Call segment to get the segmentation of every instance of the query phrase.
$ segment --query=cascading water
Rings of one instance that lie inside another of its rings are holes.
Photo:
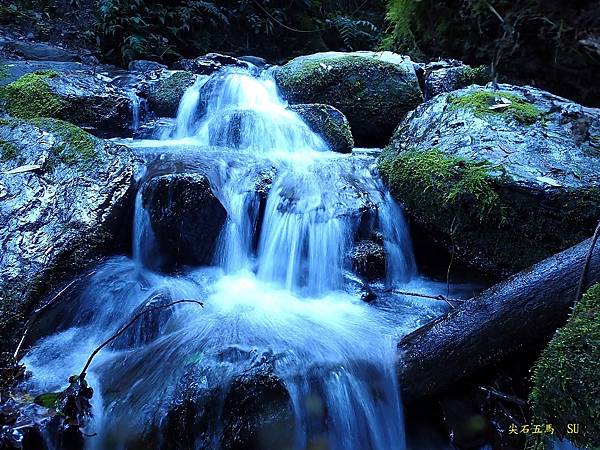
[[[70,375],[78,372],[93,349],[146,306],[184,299],[203,300],[204,309],[190,303],[145,315],[95,360],[88,377],[95,388],[94,419],[87,428],[99,436],[87,440],[90,448],[175,447],[171,442],[186,439],[183,448],[249,448],[239,445],[248,414],[264,425],[252,437],[252,448],[339,449],[405,449],[403,415],[395,373],[395,342],[422,321],[440,314],[441,302],[418,302],[389,294],[387,300],[371,305],[360,300],[347,256],[357,236],[380,233],[387,253],[385,286],[409,284],[413,290],[437,289],[417,276],[410,240],[401,211],[383,188],[374,171],[372,156],[334,154],[280,98],[268,73],[257,76],[239,69],[199,79],[186,93],[180,105],[176,128],[161,140],[132,143],[137,152],[163,164],[159,171],[165,172],[185,161],[188,170],[201,170],[210,180],[213,191],[229,214],[217,244],[212,267],[189,267],[172,276],[150,270],[154,258],[159,257],[141,191],[136,198],[133,259],[118,256],[99,266],[74,300],[79,305],[71,316],[65,315],[59,332],[40,341],[24,360],[32,371],[31,388],[39,391],[55,389]],[[261,400],[253,411],[242,393],[254,389]],[[192,423],[173,425],[184,417]]]

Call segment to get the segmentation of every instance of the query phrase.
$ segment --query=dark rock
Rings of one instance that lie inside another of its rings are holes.
[[[263,58],[255,56],[240,56],[239,60],[247,62],[253,65],[258,68],[262,68],[266,66],[267,65],[267,61]]]
[[[185,92],[196,80],[196,76],[192,73],[183,71],[175,72],[164,71],[160,74],[160,78],[148,83],[141,89],[148,102],[150,109],[159,116],[164,117],[175,117],[177,112],[180,100]]]
[[[380,279],[385,277],[386,269],[386,253],[383,244],[370,240],[362,240],[354,245],[350,252],[350,258],[353,270],[359,275],[363,276],[368,280]]]
[[[395,128],[407,113],[424,100],[413,65],[409,58],[387,52],[362,52],[342,53],[330,52],[299,57],[274,70],[274,77],[285,98],[292,104],[307,103],[324,103],[339,109],[348,118],[356,144],[360,146],[381,146],[387,143]]]
[[[54,119],[42,118],[28,121],[17,119],[0,119],[0,169],[3,173],[0,183],[0,303],[3,318],[0,328],[2,333],[10,326],[9,319],[15,312],[27,310],[65,279],[84,270],[99,256],[111,251],[127,249],[129,245],[130,209],[133,201],[135,177],[138,162],[129,149],[94,137],[73,125]],[[9,345],[10,341],[3,338],[2,345]]]
[[[7,111],[13,116],[28,119],[36,117],[50,117],[65,120],[75,124],[97,135],[106,136],[122,135],[129,131],[132,117],[131,112],[131,100],[112,85],[105,78],[85,73],[60,73],[53,71],[46,71],[27,74],[6,86],[3,95]]]
[[[262,364],[256,366],[235,378],[231,384],[223,405],[223,430],[221,438],[221,448],[229,450],[249,450],[293,448],[295,435],[294,416],[290,397],[281,379],[274,374],[271,365],[263,360]]]
[[[56,45],[41,42],[19,41],[15,40],[7,43],[3,46],[2,50],[8,53],[22,58],[27,60],[44,61],[75,62],[80,60],[77,53],[67,50]]]
[[[499,91],[474,87],[439,95],[419,107],[400,124],[389,147],[384,152],[379,162],[380,169],[394,196],[404,203],[408,215],[436,241],[453,249],[457,256],[469,263],[492,273],[503,275],[525,268],[590,236],[600,216],[600,110],[584,107],[535,88],[501,85]]]
[[[128,70],[134,72],[145,72],[159,70],[167,69],[167,66],[154,61],[144,60],[135,60],[130,62],[128,66]]]
[[[173,309],[169,308],[160,308],[174,301],[168,292],[158,291],[160,292],[154,292],[138,307],[131,313],[131,318],[144,311],[148,311],[142,315],[118,337],[110,344],[110,348],[118,350],[121,349],[130,349],[148,344],[160,336],[166,322],[173,315]]]
[[[201,75],[210,75],[224,67],[229,66],[234,66],[246,68],[249,67],[248,62],[242,60],[234,57],[217,53],[207,53],[209,54],[192,59],[182,59],[176,62],[171,67],[176,70],[182,70]]]
[[[143,188],[143,206],[149,212],[151,225],[156,242],[164,259],[161,263],[162,268],[166,269],[180,265],[203,265],[211,262],[216,241],[227,216],[226,210],[213,193],[208,179],[203,175],[195,173],[188,174],[172,174],[159,176],[149,180]]]
[[[332,151],[343,153],[349,153],[353,150],[354,143],[348,121],[342,112],[330,105],[316,104],[301,104],[297,105],[292,105],[289,109],[295,112],[308,124],[312,131],[320,135]]]
[[[484,85],[488,83],[491,79],[491,74],[488,68],[484,66],[474,68],[459,61],[453,60],[444,60],[427,64],[422,67],[423,75],[423,89],[425,100],[428,100],[439,94],[452,91],[469,86],[473,84]]]
[[[160,119],[152,120],[148,121],[142,124],[139,128],[134,131],[133,136],[134,139],[158,139],[163,136],[168,135],[175,129],[176,125],[174,120],[169,118],[158,118]]]
[[[210,75],[219,70],[222,66],[217,62],[209,60],[195,59],[183,59],[176,62],[172,65],[172,69],[177,70],[181,70],[192,73],[200,75]]]

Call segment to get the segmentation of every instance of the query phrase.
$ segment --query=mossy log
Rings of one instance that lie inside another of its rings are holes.
[[[588,239],[529,268],[488,289],[476,297],[436,319],[403,338],[398,345],[398,373],[404,401],[408,402],[442,392],[453,384],[475,375],[484,369],[492,367],[520,353],[524,354],[548,341],[556,329],[565,323],[574,300],[591,241]],[[591,257],[590,263],[584,282],[584,289],[600,281],[600,245],[596,245]]]

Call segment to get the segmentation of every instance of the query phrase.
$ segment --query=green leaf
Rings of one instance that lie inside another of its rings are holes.
[[[58,409],[60,402],[60,398],[61,392],[54,392],[48,393],[41,394],[34,398],[34,403],[41,406],[48,408],[54,409]]]

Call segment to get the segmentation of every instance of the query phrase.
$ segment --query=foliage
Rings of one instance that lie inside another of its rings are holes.
[[[558,330],[534,366],[532,379],[533,385],[529,399],[534,415],[539,422],[552,423],[559,438],[567,438],[580,448],[600,448],[600,379],[598,375],[600,371],[600,283],[590,288],[576,306],[572,315],[565,326]],[[580,430],[578,434],[566,434],[568,424],[579,424]]]
[[[511,118],[525,125],[530,125],[540,120],[542,114],[538,107],[519,96],[509,92],[488,90],[475,90],[469,93],[461,95],[452,94],[448,95],[448,101],[453,109],[460,108],[467,108],[473,110],[478,117],[482,117],[488,115],[499,115]],[[497,108],[492,108],[498,105],[499,102],[506,102],[507,107]]]
[[[47,82],[48,79],[59,75],[54,71],[39,71],[33,73],[27,74],[14,81],[0,90],[0,98],[6,105],[6,109],[12,116],[27,119],[45,116],[55,116],[63,109],[64,105],[62,100],[52,92]]]
[[[388,28],[382,44],[383,48],[409,54],[418,59],[448,57],[459,59],[471,65],[492,64],[495,73],[509,80],[513,79],[529,84],[533,80],[544,88],[568,97],[591,100],[600,105],[600,89],[595,82],[600,65],[597,50],[593,50],[593,44],[584,44],[587,38],[600,35],[600,3],[589,0],[578,0],[571,2],[556,0],[527,0],[520,2],[504,0],[388,0],[386,17]]]
[[[99,4],[99,42],[104,53],[125,63],[137,58],[161,60],[177,59],[181,55],[188,57],[216,50],[255,53],[270,57],[295,53],[328,49],[325,40],[340,49],[370,48],[380,39],[380,24],[372,22],[368,13],[361,11],[366,4],[356,1],[337,2],[318,0],[307,0],[291,3],[280,0],[231,0],[195,1],[174,0],[169,2],[134,0],[101,0]],[[383,10],[383,1],[376,1],[367,10]]]

